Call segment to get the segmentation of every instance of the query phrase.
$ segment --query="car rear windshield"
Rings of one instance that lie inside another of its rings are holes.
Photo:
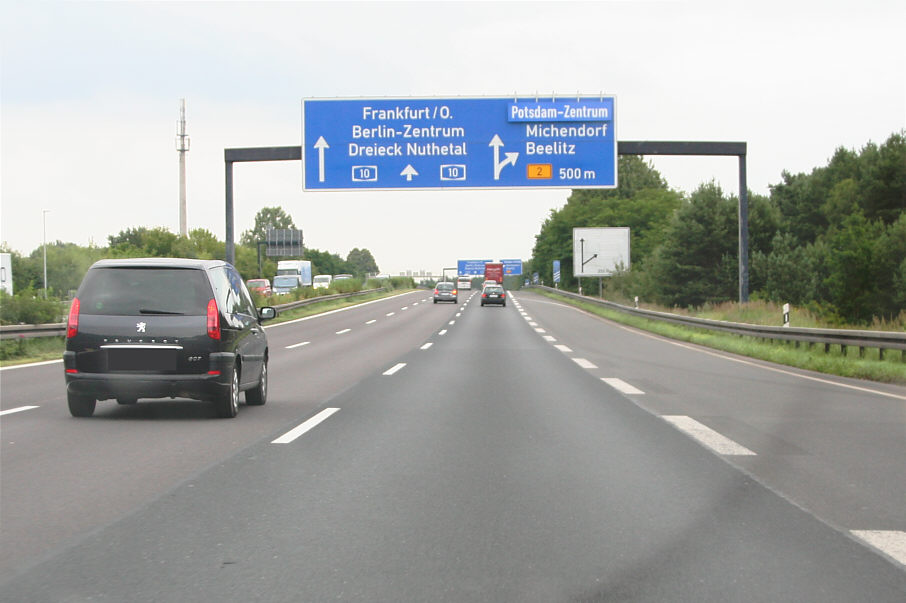
[[[79,290],[80,313],[90,315],[141,315],[162,314],[185,315],[206,315],[208,301],[213,298],[212,290],[203,271],[194,269],[128,267],[124,268],[95,268],[88,271]]]
[[[283,276],[277,276],[274,278],[273,287],[290,288],[298,287],[299,281],[298,277],[289,275],[285,275]]]
[[[451,290],[455,287],[450,283],[438,283],[437,285],[437,289],[442,290]]]

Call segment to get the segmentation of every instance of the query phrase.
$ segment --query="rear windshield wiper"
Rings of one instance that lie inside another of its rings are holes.
[[[162,310],[142,308],[138,311],[142,314],[149,314],[172,315],[185,315],[185,312],[179,312]]]

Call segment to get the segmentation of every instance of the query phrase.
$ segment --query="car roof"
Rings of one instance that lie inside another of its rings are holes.
[[[228,265],[224,260],[206,260],[183,258],[156,257],[154,258],[143,258],[109,259],[100,260],[94,263],[90,268],[127,268],[134,267],[167,268],[202,269],[208,269],[220,266]]]

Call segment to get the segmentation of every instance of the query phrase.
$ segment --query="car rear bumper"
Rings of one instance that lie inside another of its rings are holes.
[[[117,372],[98,373],[78,372],[67,372],[75,369],[75,354],[68,351],[64,353],[65,380],[68,393],[90,396],[100,400],[115,398],[156,398],[179,397],[201,400],[211,400],[227,394],[229,390],[232,372],[235,360],[232,354],[212,354],[208,372],[197,374],[161,374]]]

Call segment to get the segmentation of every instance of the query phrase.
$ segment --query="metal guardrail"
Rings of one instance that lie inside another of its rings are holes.
[[[536,285],[532,288],[542,289],[562,296],[644,318],[710,330],[766,339],[796,342],[805,342],[809,344],[824,344],[826,353],[832,345],[840,345],[844,355],[848,346],[859,347],[861,355],[866,347],[879,349],[881,359],[885,350],[901,350],[906,358],[906,332],[856,330],[768,326],[698,318],[631,307],[550,287]]]
[[[0,325],[0,339],[25,338],[57,336],[63,336],[66,332],[66,322],[54,323],[32,325]],[[321,296],[286,303],[274,306],[278,313],[319,302],[358,296],[382,291],[386,288],[379,288],[350,293],[345,293]]]

